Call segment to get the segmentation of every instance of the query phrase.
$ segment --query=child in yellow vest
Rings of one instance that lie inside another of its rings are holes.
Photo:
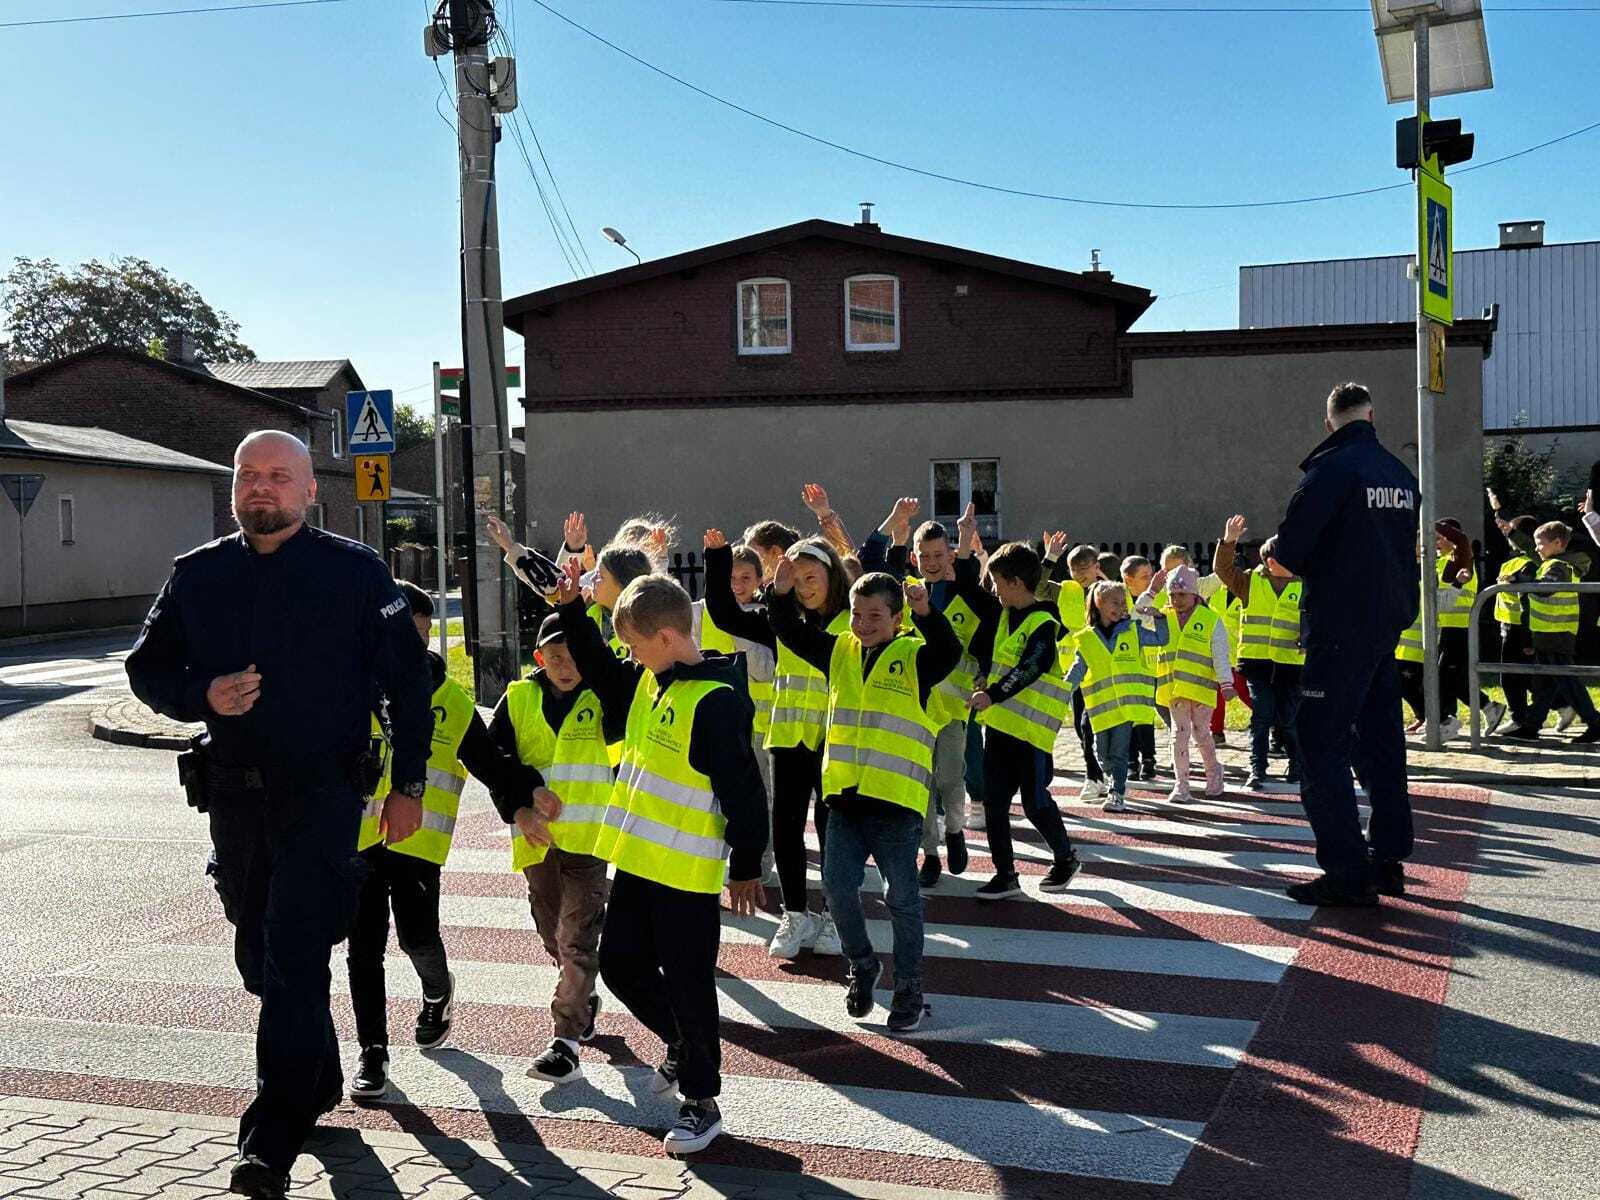
[[[869,854],[888,884],[887,902],[893,930],[895,991],[887,1025],[892,1033],[910,1032],[920,1025],[925,1009],[922,996],[923,916],[916,858],[933,783],[936,739],[947,721],[936,690],[962,658],[962,647],[945,616],[932,608],[926,589],[918,584],[905,586],[883,571],[863,575],[850,589],[850,630],[834,634],[804,622],[793,593],[794,567],[787,562],[778,566],[771,601],[771,618],[782,645],[825,676],[829,691],[829,717],[823,776],[830,849],[823,868],[824,885],[848,963],[847,1013],[857,1020],[870,1014],[881,966],[867,933],[860,891]],[[903,631],[903,609],[908,600],[915,620],[916,636]]]
[[[455,985],[440,932],[440,883],[442,866],[448,854],[460,796],[469,773],[495,792],[527,798],[536,780],[492,740],[467,691],[447,677],[444,660],[431,650],[434,722],[420,830],[391,846],[382,840],[380,798],[388,794],[388,780],[381,781],[364,814],[357,848],[371,870],[364,882],[348,941],[347,965],[361,1059],[349,1092],[355,1099],[373,1099],[387,1091],[389,1058],[384,957],[392,909],[398,941],[419,976],[423,1000],[416,1022],[415,1041],[422,1050],[444,1047],[451,1031]],[[428,644],[435,609],[431,597],[414,583],[400,582],[420,638]]]
[[[1043,577],[1037,593],[1039,599],[1056,604],[1061,622],[1063,655],[1069,659],[1074,651],[1071,635],[1087,621],[1087,593],[1100,578],[1098,553],[1092,545],[1080,544],[1066,554],[1069,578],[1058,583],[1048,577],[1065,545],[1064,536],[1057,534],[1046,539]],[[1084,710],[1081,692],[1074,690],[1072,698],[1072,724],[1079,741],[1085,764],[1085,781],[1078,797],[1080,802],[1089,803],[1104,799],[1108,791],[1104,773],[1095,754],[1093,731],[1083,715]]]
[[[768,833],[766,797],[750,742],[753,711],[738,657],[703,653],[692,639],[692,601],[676,580],[654,574],[635,580],[617,597],[615,626],[631,652],[625,661],[610,653],[580,602],[577,564],[571,564],[556,594],[561,627],[580,674],[599,699],[608,722],[623,721],[622,757],[593,852],[616,867],[600,943],[600,973],[609,990],[666,1046],[665,1058],[649,1082],[657,1094],[679,1089],[684,1100],[663,1144],[671,1154],[702,1150],[720,1134],[721,1055],[716,970],[720,939],[719,897],[725,883],[734,915],[753,916],[765,899],[758,872]]]
[[[1140,709],[1133,722],[1130,741],[1128,778],[1154,782],[1157,771],[1154,731],[1160,713],[1153,707],[1148,710]],[[1158,592],[1159,588],[1151,589],[1151,581],[1155,573],[1154,565],[1144,556],[1128,556],[1120,563],[1120,576],[1125,586],[1127,603],[1131,609],[1137,599],[1147,591]],[[1156,667],[1156,655],[1146,654],[1146,660],[1153,675]],[[1154,600],[1154,607],[1160,608],[1161,599],[1158,595]]]
[[[1154,721],[1155,680],[1145,651],[1165,646],[1171,634],[1163,615],[1153,607],[1153,595],[1165,582],[1163,575],[1153,576],[1130,617],[1126,585],[1103,580],[1095,585],[1088,598],[1089,624],[1074,634],[1075,656],[1063,680],[1067,686],[1083,689],[1086,713],[1096,737],[1096,753],[1112,785],[1102,807],[1109,812],[1124,812],[1132,736],[1136,725]]]
[[[532,797],[492,794],[501,816],[513,829],[512,868],[525,876],[531,914],[545,950],[560,969],[551,1004],[554,1037],[528,1070],[531,1077],[562,1084],[582,1077],[578,1046],[593,1039],[601,1001],[595,989],[599,968],[598,950],[608,884],[606,863],[591,853],[613,781],[606,743],[621,740],[620,726],[607,732],[599,699],[587,688],[566,643],[558,615],[550,613],[537,633],[535,657],[538,667],[528,678],[512,683],[496,707],[488,730],[502,749],[516,756],[537,780]],[[563,819],[552,824],[539,818],[539,805],[560,804]]]
[[[1162,614],[1168,625],[1169,640],[1163,655],[1163,671],[1158,679],[1157,704],[1164,704],[1169,713],[1175,783],[1167,801],[1181,804],[1193,800],[1189,785],[1189,744],[1191,737],[1197,747],[1205,770],[1205,794],[1209,799],[1223,794],[1223,778],[1209,726],[1219,689],[1224,703],[1234,695],[1226,629],[1216,611],[1200,603],[1198,575],[1191,566],[1180,565],[1167,574],[1166,591],[1170,607]]]

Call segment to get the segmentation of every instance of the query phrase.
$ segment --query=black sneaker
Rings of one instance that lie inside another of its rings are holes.
[[[1378,902],[1377,891],[1370,881],[1363,887],[1353,887],[1342,884],[1324,873],[1313,880],[1292,885],[1286,889],[1288,896],[1299,903],[1312,906],[1339,907],[1374,907]]]
[[[1499,734],[1500,737],[1509,740],[1534,742],[1539,740],[1540,736],[1539,730],[1519,724],[1514,724]]]
[[[860,1020],[870,1014],[874,1006],[874,987],[882,971],[882,963],[874,956],[870,967],[858,968],[853,964],[848,968],[846,1005],[848,1016]]]
[[[1381,895],[1393,897],[1403,897],[1405,893],[1405,880],[1402,863],[1397,862],[1374,861],[1373,869],[1376,891]]]
[[[659,1095],[677,1089],[679,1078],[679,1069],[678,1048],[669,1047],[662,1062],[653,1074],[650,1083],[652,1090]]]
[[[274,1170],[255,1155],[242,1154],[230,1170],[229,1192],[260,1200],[283,1200],[287,1193],[288,1183],[288,1173]]]
[[[602,1007],[601,996],[597,993],[593,993],[588,1001],[589,1017],[587,1026],[577,1039],[582,1043],[589,1043],[596,1035],[596,1021]]]
[[[527,1071],[527,1076],[558,1084],[566,1083],[581,1078],[583,1074],[582,1066],[576,1054],[563,1039],[557,1038],[551,1041],[547,1049],[536,1057]]]
[[[1139,776],[1142,781],[1151,782],[1156,780],[1157,776],[1157,768],[1154,760],[1150,760],[1143,763]]]
[[[1588,723],[1582,733],[1571,739],[1574,743],[1589,744],[1600,742],[1600,723]]]
[[[1056,861],[1041,881],[1040,890],[1049,893],[1061,893],[1067,891],[1072,880],[1081,869],[1082,863],[1074,851],[1065,858]]]
[[[388,1073],[389,1056],[385,1045],[375,1045],[362,1048],[360,1056],[359,1067],[350,1087],[350,1096],[355,1099],[373,1099],[385,1093],[389,1084]]]
[[[895,1033],[909,1033],[920,1027],[924,1016],[930,1010],[924,1003],[920,989],[896,989],[887,1023],[888,1031]]]
[[[938,854],[925,854],[918,875],[919,890],[926,892],[933,890],[937,885],[942,873],[941,863]]]
[[[1246,790],[1254,791],[1261,790],[1264,786],[1266,782],[1266,775],[1252,771],[1246,780],[1245,787]]]
[[[1023,893],[1017,873],[997,874],[988,882],[977,889],[973,894],[974,898],[980,901],[995,901],[1017,896]]]
[[[425,999],[418,1014],[415,1033],[417,1047],[426,1050],[440,1048],[447,1042],[451,1027],[454,990],[454,976],[450,972],[448,992],[442,999]]]
[[[953,833],[947,834],[945,840],[949,869],[953,875],[960,875],[964,873],[969,863],[969,855],[963,832],[959,830]]]
[[[681,1106],[678,1121],[663,1137],[663,1146],[669,1154],[687,1154],[703,1150],[721,1134],[722,1126],[719,1106],[715,1100],[685,1101]]]

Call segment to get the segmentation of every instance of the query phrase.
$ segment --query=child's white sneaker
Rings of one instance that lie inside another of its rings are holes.
[[[769,945],[769,956],[782,959],[795,959],[806,943],[813,940],[817,933],[817,918],[809,912],[785,910],[782,916],[777,930]]]
[[[1185,787],[1175,786],[1166,798],[1168,803],[1180,805],[1192,803],[1194,798],[1189,790]]]
[[[1108,794],[1108,788],[1104,781],[1097,781],[1086,779],[1080,791],[1078,798],[1080,803],[1090,803],[1103,798]]]
[[[813,954],[825,956],[840,956],[842,952],[841,942],[833,919],[829,913],[825,912],[814,917],[816,931],[808,946]]]
[[[1555,729],[1559,732],[1564,732],[1575,722],[1577,715],[1575,709],[1569,706],[1558,709],[1558,718]]]
[[[1127,804],[1123,794],[1115,792],[1108,792],[1102,804],[1103,812],[1127,812]]]

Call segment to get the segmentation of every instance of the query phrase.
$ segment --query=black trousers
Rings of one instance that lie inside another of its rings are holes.
[[[1135,724],[1132,728],[1129,757],[1130,766],[1136,763],[1154,766],[1156,760],[1155,749],[1154,725]]]
[[[1095,755],[1093,730],[1085,716],[1085,706],[1081,689],[1074,688],[1072,695],[1073,726],[1080,742],[1084,759],[1086,780],[1098,783],[1104,781],[1104,773]]]
[[[808,908],[807,861],[805,827],[815,798],[816,825],[819,847],[824,847],[827,816],[822,803],[821,782],[823,750],[799,746],[772,750],[773,778],[772,824],[774,861],[779,877],[784,909],[803,913]]]
[[[1410,707],[1415,720],[1425,720],[1425,692],[1422,663],[1406,661],[1396,661],[1401,699]]]
[[[989,728],[986,732],[984,760],[986,833],[996,874],[1011,874],[1014,870],[1014,853],[1009,810],[1014,796],[1020,796],[1024,815],[1041,835],[1057,861],[1064,859],[1072,852],[1071,842],[1049,787],[1053,774],[1053,761],[1050,754],[1008,734]]]
[[[619,870],[613,881],[599,948],[600,974],[606,985],[641,1023],[678,1054],[680,1093],[689,1100],[711,1099],[720,1093],[720,1044],[716,970],[720,933],[720,895],[676,890]]]
[[[1527,727],[1540,728],[1552,709],[1562,707],[1573,707],[1587,727],[1600,722],[1600,716],[1586,689],[1586,682],[1582,677],[1560,675],[1556,676],[1534,676],[1533,695],[1526,717]],[[1535,661],[1540,665],[1571,666],[1575,661],[1575,638],[1568,637],[1564,647],[1536,646],[1534,652]]]
[[[399,944],[418,974],[424,998],[444,998],[449,988],[447,955],[440,934],[440,866],[412,856],[396,853],[380,843],[361,853],[369,869],[348,940],[347,965],[358,1040],[362,1047],[388,1044],[384,957],[388,940],[391,906]]]
[[[257,1092],[240,1120],[240,1152],[255,1155],[276,1170],[288,1172],[320,1114],[338,1101],[344,1089],[338,1042],[330,1011],[330,957],[333,946],[348,936],[367,867],[354,850],[363,806],[354,784],[343,778],[214,798],[209,814],[213,853],[208,867],[228,920],[235,928],[235,961],[245,988],[261,1000],[256,1039]]]
[[[1441,627],[1439,631],[1440,667],[1441,720],[1456,714],[1458,706],[1470,707],[1470,695],[1468,663],[1469,642],[1467,629]],[[1480,692],[1480,707],[1489,702],[1487,696]]]
[[[1407,788],[1406,753],[1400,704],[1399,676],[1392,646],[1345,646],[1331,643],[1309,645],[1301,679],[1295,734],[1302,765],[1301,800],[1315,835],[1317,863],[1328,875],[1348,886],[1362,887],[1371,879],[1371,859],[1395,863],[1409,856],[1413,846],[1412,815]],[[1371,812],[1368,840],[1363,838],[1351,773],[1358,773],[1368,793]]]
[[[1525,626],[1501,626],[1501,643],[1500,662],[1534,664],[1534,656],[1530,632]],[[1506,674],[1499,677],[1513,723],[1522,723],[1530,707],[1531,695],[1530,681],[1534,676]]]

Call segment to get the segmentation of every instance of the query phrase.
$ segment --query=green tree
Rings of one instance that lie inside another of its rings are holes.
[[[419,445],[429,442],[433,439],[434,433],[432,421],[408,405],[397,402],[394,409],[396,453],[402,452]]]
[[[209,305],[195,288],[140,257],[113,258],[108,264],[93,259],[68,272],[51,260],[18,257],[0,281],[0,303],[12,335],[11,353],[17,358],[48,361],[106,343],[144,352],[166,345],[174,334],[185,333],[192,339],[201,362],[255,359],[255,353],[240,340],[238,322]]]

